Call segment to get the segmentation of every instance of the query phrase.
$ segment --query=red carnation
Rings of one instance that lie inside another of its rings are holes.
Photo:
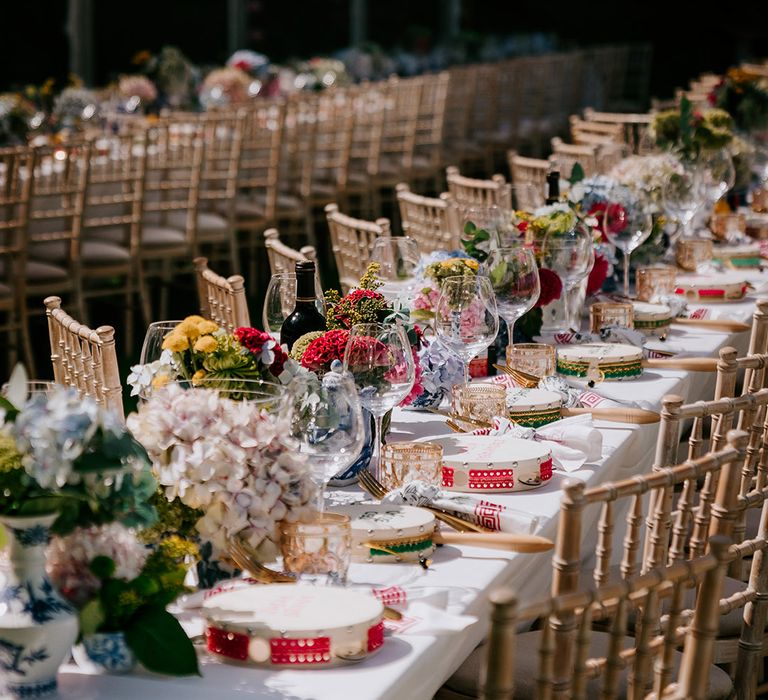
[[[522,220],[524,221],[520,221],[517,225],[517,229],[522,233],[528,232],[527,231],[529,226],[529,222],[526,220]]]
[[[283,371],[285,363],[289,358],[288,354],[276,342],[275,345],[272,349],[275,358],[269,368],[270,373],[278,378]]]
[[[302,366],[314,372],[325,372],[330,370],[331,363],[337,359],[343,362],[344,354],[349,336],[349,331],[345,329],[336,329],[328,332],[312,341],[307,347],[303,354],[301,361]]]
[[[540,294],[535,306],[542,307],[560,298],[563,287],[562,281],[558,275],[552,270],[545,268],[539,268],[540,290]]]
[[[601,289],[604,282],[607,277],[609,268],[609,263],[605,256],[601,253],[595,251],[594,263],[593,267],[588,277],[587,290],[587,295],[591,295],[597,293]]]
[[[600,232],[603,242],[608,242],[604,232],[604,216],[607,205],[605,202],[595,202],[588,212],[588,216],[593,216],[597,222],[593,229]]]

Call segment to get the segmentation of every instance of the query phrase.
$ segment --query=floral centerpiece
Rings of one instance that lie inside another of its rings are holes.
[[[209,554],[227,571],[228,544],[234,536],[244,538],[264,561],[271,561],[278,550],[278,522],[296,520],[313,507],[314,487],[305,463],[290,436],[290,417],[278,415],[269,415],[251,402],[233,401],[215,390],[205,389],[186,391],[175,383],[153,393],[128,420],[128,425],[149,452],[164,498],[173,506],[160,512],[167,520],[154,528],[164,536],[172,533],[200,537],[202,556]],[[191,523],[193,531],[185,529]]]
[[[134,111],[140,106],[145,108],[150,106],[157,100],[158,94],[157,88],[149,78],[143,75],[137,74],[132,75],[124,75],[119,78],[117,89],[121,97],[128,101],[127,104],[129,111]]]
[[[250,97],[249,88],[252,81],[244,71],[236,67],[225,67],[212,70],[204,79],[200,88],[200,100],[204,107],[211,108],[224,106],[239,105],[246,103]]]
[[[687,98],[682,97],[679,109],[661,111],[655,116],[652,127],[656,143],[661,148],[672,151],[685,161],[695,162],[702,152],[719,150],[728,146],[733,138],[733,119],[729,113],[722,109],[696,110]]]
[[[27,137],[31,127],[31,122],[36,113],[35,105],[22,95],[8,92],[0,94],[0,146],[26,145]]]
[[[130,671],[137,659],[149,670],[172,675],[187,675],[199,673],[194,647],[179,623],[165,608],[188,589],[184,584],[189,562],[197,556],[196,546],[178,537],[165,538],[152,551],[137,539],[135,532],[116,523],[108,525],[80,528],[64,538],[58,538],[52,543],[49,553],[49,567],[51,578],[71,604],[78,609],[83,645],[90,660],[110,672]]]
[[[725,77],[710,95],[710,102],[731,115],[735,124],[741,131],[748,132],[763,130],[768,128],[768,79],[764,76],[756,74],[742,68],[734,68],[729,70]]]
[[[212,321],[194,315],[186,318],[165,337],[162,345],[163,353],[160,358],[152,363],[132,367],[127,381],[132,387],[132,395],[149,396],[153,390],[161,387],[172,381],[183,380],[190,386],[202,386],[228,391],[233,395],[240,389],[247,389],[248,383],[255,380],[288,383],[298,367],[268,333],[249,327],[238,327],[234,333],[228,333]]]
[[[11,567],[7,569],[0,596],[4,604],[0,613],[0,646],[4,651],[3,678],[12,697],[38,697],[56,690],[56,669],[68,655],[78,629],[77,617],[69,602],[60,595],[45,572],[45,549],[52,533],[63,537],[81,528],[117,522],[133,528],[151,524],[157,515],[148,500],[156,488],[147,453],[115,416],[98,406],[93,400],[80,398],[75,390],[57,386],[51,393],[26,400],[26,381],[23,372],[16,371],[10,380],[9,399],[0,399],[0,490],[4,495],[0,505],[0,519],[10,542]]]
[[[155,55],[146,50],[136,53],[131,62],[153,80],[161,95],[162,102],[176,108],[188,106],[192,103],[193,87],[196,81],[197,71],[191,62],[178,48],[171,46],[165,46]]]
[[[460,257],[448,256],[425,265],[423,274],[424,283],[415,296],[410,316],[420,321],[428,321],[432,319],[440,294],[440,288],[443,281],[449,277],[458,276],[475,276],[479,269],[479,261],[471,257]]]
[[[100,108],[100,101],[96,93],[86,88],[78,86],[66,87],[55,99],[53,106],[53,117],[59,125],[65,128],[79,128],[85,123],[98,116]]]

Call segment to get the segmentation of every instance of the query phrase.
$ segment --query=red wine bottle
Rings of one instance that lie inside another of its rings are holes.
[[[302,261],[295,264],[296,281],[296,305],[290,315],[286,318],[281,327],[280,336],[281,345],[287,345],[289,352],[297,339],[306,333],[325,330],[326,326],[325,318],[318,310],[316,304],[315,281],[315,263],[311,261]]]
[[[553,204],[559,202],[560,196],[559,186],[560,174],[556,169],[548,173],[546,179],[547,180],[548,192],[546,200],[547,205]]]

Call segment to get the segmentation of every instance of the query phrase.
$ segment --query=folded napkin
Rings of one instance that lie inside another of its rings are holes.
[[[455,514],[474,523],[488,527],[494,530],[516,534],[532,534],[537,528],[539,520],[537,516],[465,494],[449,492],[420,480],[415,480],[398,489],[391,491],[382,499],[382,503],[388,503],[419,506],[431,505]]]
[[[492,421],[494,427],[475,430],[472,434],[479,435],[509,435],[517,438],[534,440],[541,443],[551,451],[554,467],[569,472],[577,470],[586,463],[599,460],[602,455],[602,434],[595,428],[591,416],[586,414],[573,416],[556,421],[536,429],[520,426],[504,417],[494,417]]]

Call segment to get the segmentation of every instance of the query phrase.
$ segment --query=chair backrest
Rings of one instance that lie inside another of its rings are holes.
[[[450,79],[450,74],[446,71],[437,74],[424,76],[419,103],[414,144],[414,157],[423,161],[417,164],[422,168],[438,170],[442,161],[446,108]]]
[[[89,230],[107,227],[121,227],[125,232],[121,242],[130,252],[132,257],[138,255],[141,246],[142,204],[144,189],[146,150],[143,130],[132,131],[126,130],[122,135],[105,135],[93,140],[87,177],[84,219],[81,227],[86,236]]]
[[[655,569],[633,579],[532,602],[519,609],[514,593],[508,590],[495,591],[491,596],[492,607],[487,659],[480,676],[480,699],[485,700],[511,700],[524,694],[515,692],[515,664],[518,627],[526,621],[542,620],[536,649],[527,648],[526,653],[537,652],[537,663],[526,667],[534,674],[523,680],[526,697],[546,698],[559,697],[580,700],[587,698],[645,697],[650,689],[656,698],[669,697],[705,700],[707,693],[718,614],[718,601],[722,590],[729,550],[727,537],[713,537],[710,541],[710,553],[693,560]],[[663,594],[671,597],[668,613],[660,620],[643,619],[643,623],[632,647],[626,647],[628,613],[635,605],[644,610],[655,610],[657,601]],[[603,656],[594,656],[589,648],[593,636],[592,621],[610,618],[609,638]],[[700,586],[694,611],[684,607],[684,592],[695,585]],[[685,643],[682,662],[676,675],[673,666],[674,653],[684,637]],[[622,692],[621,675],[624,668],[629,670],[625,696]],[[566,639],[560,632],[566,620],[573,631]],[[691,620],[683,626],[679,625],[686,616]],[[526,644],[533,644],[527,635]]]
[[[586,144],[611,143],[624,144],[624,131],[621,124],[604,123],[584,120],[576,115],[571,115],[569,118],[571,137],[574,144]]]
[[[383,126],[379,154],[380,162],[376,172],[385,171],[394,167],[398,172],[408,172],[412,168],[423,80],[420,76],[406,79],[391,78],[387,83],[387,113]]]
[[[494,174],[490,180],[477,179],[462,176],[456,166],[449,166],[446,171],[448,190],[452,198],[461,209],[465,209],[473,207],[487,207],[495,205],[502,209],[511,210],[512,206],[511,197],[511,189],[502,174]]]
[[[316,102],[316,119],[312,126],[314,130],[310,158],[303,172],[301,191],[303,196],[308,197],[327,191],[332,197],[346,186],[348,171],[354,113],[353,94],[351,90],[337,89],[324,92],[319,95]]]
[[[235,214],[235,199],[243,139],[243,133],[246,113],[243,109],[228,113],[214,112],[201,118],[203,129],[203,139],[204,143],[198,197],[198,207],[200,211],[213,211],[224,214],[229,222],[233,222]]]
[[[237,327],[250,327],[250,320],[245,291],[243,277],[239,275],[234,275],[227,278],[221,276],[209,269],[207,259],[203,257],[196,257],[194,262],[201,312],[202,316],[211,320],[229,332],[233,332]]]
[[[293,249],[280,241],[278,230],[273,227],[264,231],[265,245],[269,261],[271,274],[290,273],[295,273],[295,263],[310,260],[316,261],[316,252],[314,246],[305,246],[298,250]]]
[[[477,66],[470,65],[468,66],[452,67],[449,71],[449,82],[444,127],[444,137],[451,154],[459,160],[469,139],[475,95]]]
[[[584,113],[584,117],[587,121],[621,125],[624,132],[624,140],[631,150],[635,154],[640,152],[643,139],[647,130],[653,121],[653,114],[645,114],[610,112],[600,112],[590,108],[585,108]]]
[[[515,206],[520,210],[531,211],[544,204],[547,191],[547,176],[552,167],[551,161],[547,160],[520,156],[515,150],[509,150],[507,154],[508,162],[516,201]]]
[[[350,289],[356,287],[369,264],[373,243],[378,237],[391,235],[390,221],[385,218],[380,218],[373,222],[351,217],[341,213],[333,202],[325,207],[326,218],[329,226],[332,248],[342,289],[345,293]]]
[[[197,237],[197,227],[200,183],[201,179],[204,147],[204,125],[202,120],[186,117],[178,120],[172,119],[162,120],[149,126],[145,133],[146,151],[145,180],[142,217],[144,223],[168,225],[168,215],[179,211],[184,214],[185,224],[184,229],[189,243],[194,244]]]
[[[425,254],[438,250],[453,250],[459,248],[461,235],[459,218],[457,208],[447,193],[441,194],[439,198],[425,197],[411,192],[407,184],[400,183],[396,185],[396,195],[399,207],[403,232],[407,236],[417,241],[420,251]]]
[[[124,419],[122,391],[115,347],[114,328],[110,326],[101,326],[93,330],[75,320],[61,308],[61,298],[52,295],[44,300],[48,324],[54,378],[56,383],[76,388],[81,396],[91,397],[100,405],[115,412],[120,419]]]
[[[26,239],[29,211],[33,155],[31,148],[15,147],[0,150],[0,285],[4,286],[0,304],[6,299],[9,305],[2,307],[7,311],[11,310],[18,315],[25,310],[25,282]]]
[[[348,167],[349,172],[358,174],[375,175],[379,173],[381,147],[385,121],[392,108],[385,83],[363,84],[354,89],[353,94],[354,105],[353,109],[354,117]]]
[[[569,144],[564,142],[558,137],[553,137],[550,142],[554,153],[549,157],[554,169],[558,170],[563,178],[570,179],[573,167],[578,163],[582,168],[586,177],[594,176],[599,173],[598,156],[598,146]]]
[[[236,182],[238,191],[248,198],[253,198],[258,205],[264,221],[274,221],[277,206],[279,167],[284,130],[286,110],[284,102],[274,100],[246,112],[238,173]]]

